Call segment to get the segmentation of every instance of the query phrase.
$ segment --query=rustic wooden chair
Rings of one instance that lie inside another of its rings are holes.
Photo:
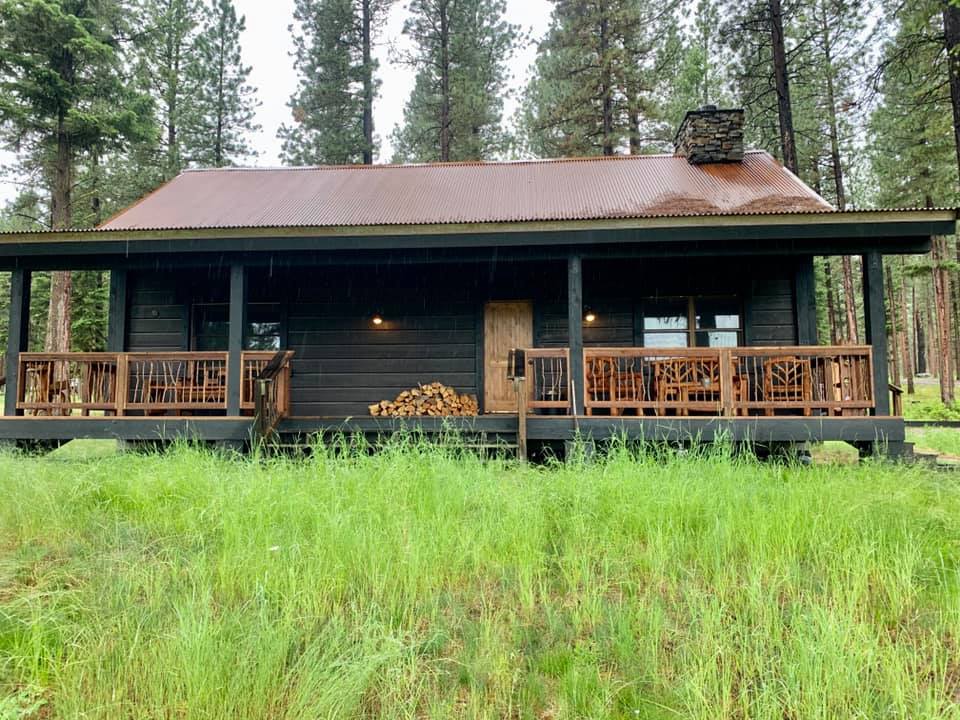
[[[613,396],[614,383],[617,370],[616,359],[612,357],[593,357],[587,359],[585,366],[585,389],[587,397],[592,401],[610,401]],[[592,415],[593,407],[586,407],[587,415]],[[611,408],[611,414],[615,414],[614,409]]]
[[[826,361],[826,373],[829,379],[829,394],[828,399],[838,404],[830,408],[830,414],[847,416],[854,415],[863,415],[867,413],[866,409],[844,408],[842,402],[863,399],[869,396],[868,366],[860,358],[836,357]]]
[[[664,404],[669,403],[683,403],[687,402],[691,388],[698,387],[696,362],[688,358],[673,358],[656,362],[654,370],[657,390],[657,413],[661,414],[665,411]],[[677,408],[678,414],[686,415],[687,411],[684,407]]]
[[[812,390],[812,370],[810,360],[793,356],[782,356],[764,360],[764,401],[768,403],[777,402],[803,405],[802,409],[805,416],[813,415],[810,403],[813,399]],[[772,416],[776,408],[766,407],[766,414]]]

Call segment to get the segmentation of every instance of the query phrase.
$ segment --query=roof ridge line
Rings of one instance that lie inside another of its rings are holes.
[[[499,167],[510,166],[615,162],[650,159],[685,159],[673,153],[656,153],[654,154],[571,157],[567,158],[535,158],[508,160],[435,162],[417,163],[394,163],[319,165],[265,166],[235,166],[216,168],[207,167],[183,169],[180,174],[231,172],[305,171],[356,170],[362,171],[460,167]],[[772,157],[767,151],[760,149],[749,149],[744,152],[745,155],[766,155]]]

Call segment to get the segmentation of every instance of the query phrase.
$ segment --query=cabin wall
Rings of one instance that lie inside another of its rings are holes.
[[[288,271],[285,275],[289,292],[287,326],[289,348],[295,351],[292,381],[292,414],[298,415],[341,416],[367,415],[367,406],[382,399],[392,400],[400,391],[424,382],[439,381],[465,393],[478,394],[477,344],[478,340],[478,318],[474,278],[447,266],[407,266],[387,267],[326,268]],[[376,312],[384,318],[383,325],[375,326],[371,319]]]
[[[405,264],[398,261],[392,264],[310,268],[287,267],[251,268],[248,275],[249,303],[275,303],[283,326],[283,346],[294,351],[291,397],[292,414],[300,416],[366,416],[368,405],[422,382],[440,381],[466,393],[482,393],[483,307],[490,300],[533,300],[534,309],[534,345],[546,347],[567,345],[566,262],[528,263],[497,261],[467,265]],[[749,258],[673,261],[584,261],[584,304],[596,311],[597,321],[583,328],[586,346],[630,346],[642,343],[642,298],[675,295],[738,295],[743,303],[745,345],[787,345],[797,343],[793,263]],[[127,349],[137,351],[192,350],[191,305],[200,302],[226,303],[229,296],[228,270],[223,266],[192,270],[132,272],[128,279]],[[385,319],[379,328],[370,321],[377,312]]]
[[[128,351],[174,351],[187,349],[187,316],[188,306],[178,289],[177,276],[169,272],[134,272],[128,276],[128,310],[125,347]]]

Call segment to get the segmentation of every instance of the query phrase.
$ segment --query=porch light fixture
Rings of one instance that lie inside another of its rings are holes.
[[[591,308],[586,308],[584,316],[584,321],[589,324],[594,322],[596,319],[596,314]]]
[[[380,326],[383,324],[384,320],[382,316],[378,311],[372,315],[371,321],[374,326]]]

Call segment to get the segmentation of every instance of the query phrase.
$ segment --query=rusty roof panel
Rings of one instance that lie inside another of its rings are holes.
[[[691,166],[684,158],[667,155],[537,161],[293,168],[257,168],[186,171],[104,224],[103,230],[286,227],[337,227],[585,220],[674,216],[814,212],[831,212],[834,208],[766,153],[752,150],[741,163]]]

